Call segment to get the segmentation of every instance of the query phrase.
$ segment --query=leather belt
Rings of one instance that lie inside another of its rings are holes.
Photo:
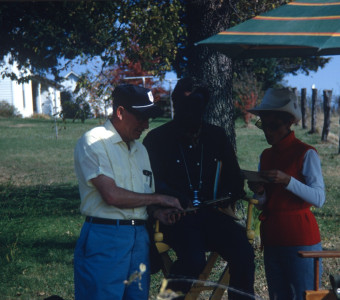
[[[110,219],[94,217],[87,216],[85,220],[86,222],[95,224],[112,225],[126,225],[137,226],[144,225],[146,224],[146,220],[134,219],[125,220],[123,219]]]

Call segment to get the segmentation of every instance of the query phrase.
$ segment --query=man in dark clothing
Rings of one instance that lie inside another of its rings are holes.
[[[208,99],[208,92],[203,88],[193,88],[191,79],[182,79],[177,85],[173,94],[175,113],[175,119],[151,131],[143,141],[148,151],[152,168],[154,175],[157,192],[175,196],[180,200],[182,207],[198,206],[206,201],[223,197],[229,196],[233,199],[238,199],[244,194],[243,181],[234,150],[222,128],[203,122],[203,115]],[[172,278],[197,278],[203,269],[206,261],[205,256],[205,251],[216,251],[229,263],[231,276],[230,287],[249,294],[253,296],[254,270],[254,255],[253,250],[247,239],[245,229],[235,221],[233,217],[225,214],[215,207],[205,207],[192,214],[185,215],[174,225],[162,227],[166,242],[172,246],[178,258],[170,272]],[[178,284],[174,282],[170,289],[187,292],[191,286],[186,283]],[[229,293],[229,299],[251,299],[234,292],[230,288]]]

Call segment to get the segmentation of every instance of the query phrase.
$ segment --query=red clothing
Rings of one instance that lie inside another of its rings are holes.
[[[265,186],[267,200],[260,218],[261,222],[261,237],[263,246],[291,246],[314,245],[321,241],[318,225],[314,216],[310,210],[311,205],[289,191],[281,184],[273,184],[267,183]],[[261,156],[261,170],[267,170],[276,169],[282,171],[291,176],[304,183],[302,172],[304,157],[307,151],[314,148],[302,142],[295,137],[294,132],[291,132],[288,136],[270,148],[264,150]]]

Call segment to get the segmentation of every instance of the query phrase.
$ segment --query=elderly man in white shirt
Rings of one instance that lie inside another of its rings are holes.
[[[137,140],[145,129],[149,127],[149,118],[160,116],[160,109],[154,104],[151,90],[142,87],[131,85],[119,85],[113,92],[113,117],[102,126],[94,128],[86,133],[79,140],[74,151],[75,169],[78,180],[81,199],[80,211],[86,218],[75,251],[74,265],[75,295],[75,300],[136,299],[148,299],[149,283],[149,239],[145,224],[148,217],[146,208],[150,205],[156,205],[165,208],[154,210],[154,216],[167,224],[174,222],[171,212],[182,209],[177,198],[154,193],[153,176],[147,152],[144,146]],[[139,274],[136,281],[130,281],[134,274]]]

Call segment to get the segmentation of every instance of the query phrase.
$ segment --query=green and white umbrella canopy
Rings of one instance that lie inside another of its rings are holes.
[[[340,54],[340,1],[332,0],[296,0],[266,13],[260,15],[197,43],[197,45],[205,45],[213,48],[233,58],[279,57],[308,56],[336,55]]]

